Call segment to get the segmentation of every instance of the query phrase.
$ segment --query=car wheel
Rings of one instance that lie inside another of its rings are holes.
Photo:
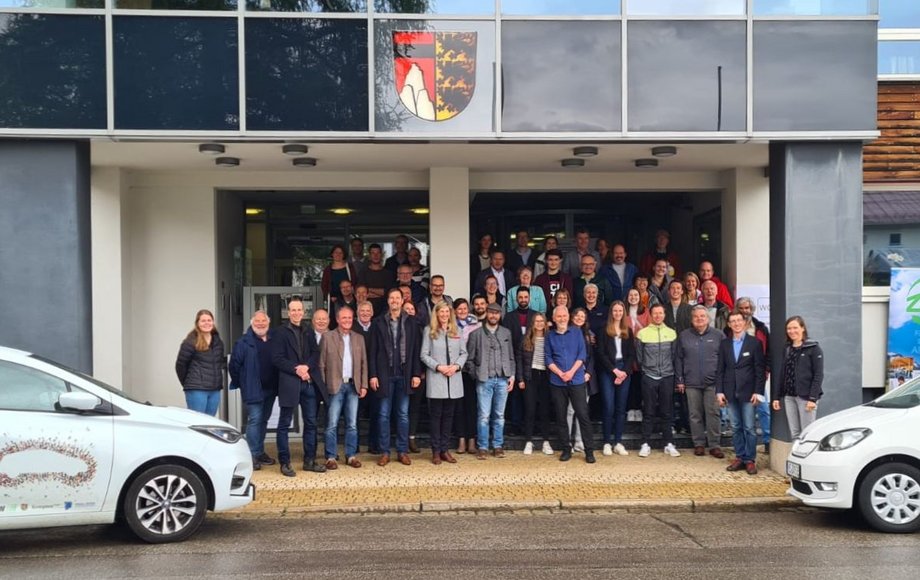
[[[912,466],[901,463],[887,463],[872,469],[860,484],[858,501],[861,514],[870,526],[880,531],[894,533],[908,533],[920,529],[920,470]]]
[[[208,504],[208,497],[201,479],[192,471],[184,467],[173,465],[163,465],[149,468],[133,480],[124,498],[123,506],[123,514],[130,530],[141,539],[149,543],[163,543],[181,541],[192,535],[198,528],[204,519]]]

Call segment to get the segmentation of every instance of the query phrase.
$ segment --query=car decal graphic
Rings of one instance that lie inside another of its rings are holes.
[[[10,443],[0,450],[0,464],[3,458],[21,452],[36,450],[50,451],[56,453],[82,461],[87,468],[75,474],[58,471],[23,473],[15,477],[0,471],[0,487],[8,488],[48,481],[56,481],[71,487],[79,487],[87,484],[94,479],[97,469],[97,463],[91,452],[86,448],[69,443],[65,443],[53,438],[39,438]]]

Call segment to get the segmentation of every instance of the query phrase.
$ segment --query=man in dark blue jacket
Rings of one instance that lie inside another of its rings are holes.
[[[269,330],[270,320],[264,311],[258,309],[251,319],[250,327],[234,346],[229,363],[230,389],[239,389],[247,413],[246,439],[252,455],[254,469],[259,470],[262,465],[273,465],[276,461],[265,453],[264,444],[268,420],[273,408],[278,388],[277,371],[272,362],[272,342],[273,332]]]
[[[278,396],[280,412],[277,434],[277,443],[282,474],[289,477],[296,476],[292,468],[288,436],[295,408],[300,407],[304,423],[303,432],[303,447],[304,455],[303,470],[321,473],[325,471],[324,465],[315,463],[317,440],[317,415],[319,402],[325,400],[326,392],[318,366],[319,351],[313,329],[303,322],[304,311],[303,302],[293,298],[288,304],[289,323],[280,328],[274,340],[273,362],[279,373],[279,385]]]
[[[728,472],[744,469],[751,475],[757,474],[756,459],[756,435],[754,425],[755,407],[764,400],[765,376],[765,361],[762,346],[757,339],[746,332],[746,321],[740,311],[729,314],[728,323],[733,335],[723,340],[720,347],[716,378],[717,397],[720,405],[728,407],[733,431],[733,445],[737,456],[727,468]]]

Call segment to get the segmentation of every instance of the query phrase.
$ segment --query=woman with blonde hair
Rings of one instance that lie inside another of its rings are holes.
[[[633,333],[627,320],[625,303],[615,300],[610,307],[606,328],[599,338],[597,351],[600,365],[596,365],[599,377],[603,402],[603,430],[604,440],[603,455],[608,456],[614,453],[624,456],[629,455],[622,443],[630,389],[630,380],[636,361],[636,352]]]
[[[701,303],[703,299],[701,290],[700,289],[701,282],[697,274],[693,272],[687,272],[683,278],[684,295],[683,297],[685,302],[691,306]]]
[[[217,415],[227,367],[224,345],[214,324],[213,314],[209,310],[201,309],[196,314],[194,327],[188,334],[181,344],[175,365],[175,370],[184,391],[187,407],[192,410],[213,416]]]
[[[524,423],[525,455],[532,455],[534,446],[533,437],[535,420],[539,410],[540,431],[543,439],[542,452],[547,455],[553,455],[553,450],[549,440],[550,429],[549,422],[551,405],[549,383],[544,352],[545,337],[548,330],[547,316],[540,311],[532,316],[523,339],[521,348],[522,376],[518,382],[518,388],[523,390],[525,412]]]
[[[464,389],[461,371],[467,359],[466,344],[458,327],[453,307],[444,300],[435,305],[427,331],[423,336],[421,351],[421,361],[426,367],[426,393],[428,398],[432,452],[432,464],[439,465],[443,460],[453,464],[457,461],[449,452],[449,445],[454,414],[454,401],[463,397]]]

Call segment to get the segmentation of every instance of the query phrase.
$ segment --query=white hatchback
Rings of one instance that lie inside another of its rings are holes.
[[[791,454],[786,464],[786,472],[792,481],[789,494],[812,506],[845,509],[856,507],[868,524],[878,530],[886,532],[912,532],[920,529],[920,379],[915,379],[889,392],[872,402],[821,418],[805,429],[794,443]]]
[[[250,481],[253,469],[249,449],[237,429],[210,416],[180,408],[158,407],[132,400],[119,391],[81,373],[30,353],[0,347],[0,530],[107,523],[122,520],[142,540],[153,543],[181,541],[193,534],[202,522],[208,509],[218,511],[244,506],[254,499],[255,489]]]

